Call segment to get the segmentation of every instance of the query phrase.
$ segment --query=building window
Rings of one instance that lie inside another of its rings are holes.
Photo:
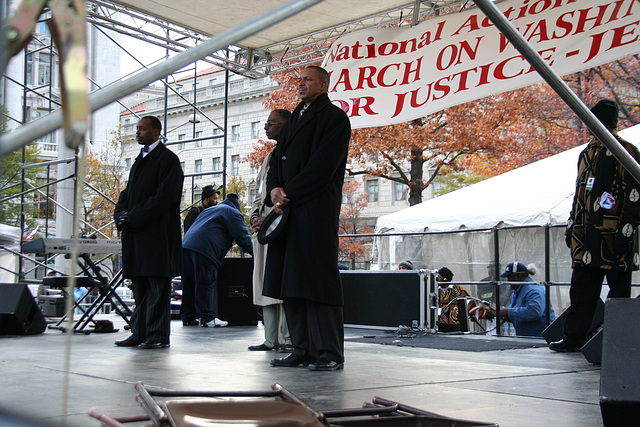
[[[406,196],[407,194],[406,189],[406,185],[402,183],[398,182],[394,182],[394,200],[397,201],[401,201],[406,200]]]
[[[252,139],[258,139],[260,136],[261,127],[260,126],[261,123],[259,122],[252,122],[251,125]]]
[[[42,34],[51,34],[48,26],[46,21],[42,21],[37,23],[36,32]]]
[[[38,85],[46,85],[50,84],[51,80],[51,55],[46,53],[40,53],[38,60]]]
[[[184,90],[184,87],[181,85],[177,85],[176,87],[176,91],[178,94],[182,94]]]
[[[202,171],[202,161],[200,158],[199,160],[195,160],[194,167],[194,173],[201,173]],[[195,179],[200,179],[200,176],[195,176]]]
[[[185,148],[185,143],[180,143],[177,145],[177,149],[180,150],[184,150]],[[178,137],[178,141],[181,141],[185,139],[186,134],[179,134]]]
[[[230,157],[232,158],[231,159],[232,175],[236,176],[240,174],[239,167],[239,157],[238,155],[234,155]]]
[[[368,202],[377,202],[378,200],[378,193],[379,189],[378,184],[378,180],[376,179],[366,180],[367,188],[367,192],[369,196],[368,198]]]
[[[125,170],[130,170],[131,168],[131,158],[126,158],[125,161]]]
[[[217,83],[217,79],[215,78],[211,79],[209,81],[209,86],[213,86]]]
[[[218,128],[217,128],[213,130],[213,138],[214,136],[213,143],[216,144],[221,144],[223,141],[223,133],[222,129]]]
[[[193,84],[193,90],[197,90],[199,87],[199,82],[197,82]]]
[[[124,125],[127,126],[130,124],[130,119],[128,118],[124,120]]]
[[[183,172],[185,171],[185,163],[183,160],[181,163],[180,161],[180,166]]]
[[[240,140],[240,125],[235,125],[233,126],[232,127],[232,137],[231,142],[236,142]]]
[[[203,133],[202,131],[199,131],[195,132],[195,139],[202,138]],[[195,143],[195,145],[197,148],[202,147],[203,143],[202,145],[203,141],[201,140],[197,140]]]
[[[27,53],[26,56],[26,80],[25,84],[30,85],[34,84],[33,83],[33,53]]]
[[[51,133],[46,135],[39,138],[38,142],[43,142],[41,143],[49,144],[53,143],[53,133]],[[37,111],[36,109],[36,119],[46,115],[49,114],[49,110],[42,110],[38,109]],[[56,151],[55,149],[51,150],[47,149],[47,145],[45,145],[45,151]]]
[[[220,157],[217,157],[213,158],[213,171],[219,171],[222,169],[221,164],[221,159]]]

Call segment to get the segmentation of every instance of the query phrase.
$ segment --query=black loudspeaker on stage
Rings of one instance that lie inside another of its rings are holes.
[[[563,330],[569,308],[568,308],[563,311],[561,315],[557,317],[555,321],[550,324],[542,333],[542,335],[545,339],[547,343],[558,341],[563,338]],[[599,299],[593,319],[592,323],[588,331],[587,336],[589,336],[602,324],[604,317],[604,309],[605,305],[603,301]]]
[[[257,308],[253,303],[253,289],[252,285],[253,277],[253,258],[249,257],[243,258],[225,258],[225,259],[218,273],[216,293],[217,295],[217,310],[218,318],[229,322],[229,326],[254,326],[258,324],[258,312]]]
[[[27,285],[19,283],[12,284],[0,284],[0,334],[5,335],[14,335],[37,334],[43,333],[46,328],[46,321],[39,307],[35,302]]]
[[[617,298],[607,300],[606,306],[603,332],[602,361],[600,385],[600,404],[604,427],[636,426],[640,417],[640,362],[640,330],[637,326],[637,321],[640,317],[640,299]]]

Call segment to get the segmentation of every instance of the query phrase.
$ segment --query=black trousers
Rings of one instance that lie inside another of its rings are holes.
[[[343,306],[331,305],[305,299],[285,298],[283,302],[286,319],[294,349],[292,354],[315,362],[321,359],[344,363],[344,331]]]
[[[182,301],[180,312],[183,321],[192,321],[197,318],[201,319],[202,324],[208,323],[217,317],[214,308],[214,296],[216,285],[218,270],[211,259],[197,252],[186,249],[183,249]]]
[[[132,289],[136,306],[130,319],[131,331],[133,335],[143,342],[159,342],[169,344],[170,328],[170,309],[171,279],[163,277],[135,277],[131,279],[132,281]]]
[[[592,322],[600,295],[603,281],[605,277],[610,288],[607,298],[629,298],[631,293],[631,271],[604,270],[596,268],[580,267],[573,269],[571,280],[570,295],[571,303],[564,326],[564,341],[572,345],[581,346],[586,340],[588,330]]]

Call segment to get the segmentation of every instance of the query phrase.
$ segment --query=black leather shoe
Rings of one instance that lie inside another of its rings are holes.
[[[264,344],[250,346],[249,345],[248,350],[253,351],[270,351],[274,349],[272,348],[267,346],[263,343]]]
[[[288,356],[283,358],[270,360],[271,366],[278,367],[291,367],[308,366],[311,361],[303,357],[295,356],[292,353]]]
[[[290,345],[285,345],[285,346],[279,349],[278,351],[282,353],[290,353],[294,351],[294,347]]]
[[[146,341],[148,342],[141,343],[140,346],[143,349],[159,349],[166,348],[170,346],[168,343],[158,342],[152,342]]]
[[[308,365],[308,369],[312,371],[332,371],[342,369],[344,366],[344,364],[333,361],[329,361],[324,359],[321,359],[314,363]]]
[[[141,344],[141,342],[136,336],[132,335],[129,336],[129,337],[123,340],[117,341],[115,343],[116,346],[129,347],[133,347],[137,346]]]
[[[199,325],[199,321],[197,320],[193,320],[189,321],[184,321],[182,322],[183,326],[197,326]]]
[[[553,351],[560,352],[578,352],[582,349],[580,348],[582,347],[567,343],[564,339],[559,341],[553,342],[549,345],[549,349]]]

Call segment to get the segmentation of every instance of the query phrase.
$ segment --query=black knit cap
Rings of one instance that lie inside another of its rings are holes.
[[[599,101],[595,106],[591,108],[591,112],[605,125],[612,129],[616,129],[618,121],[618,112],[619,112],[617,104],[611,100],[605,99]]]
[[[442,268],[438,270],[438,274],[439,274],[448,281],[451,281],[454,275],[452,271],[446,267],[442,267]]]
[[[238,195],[235,193],[228,193],[226,199],[221,203],[234,207],[238,210],[240,210],[241,206],[239,202]]]
[[[413,270],[413,263],[409,260],[404,260],[398,264],[399,267],[403,267],[408,270]]]

